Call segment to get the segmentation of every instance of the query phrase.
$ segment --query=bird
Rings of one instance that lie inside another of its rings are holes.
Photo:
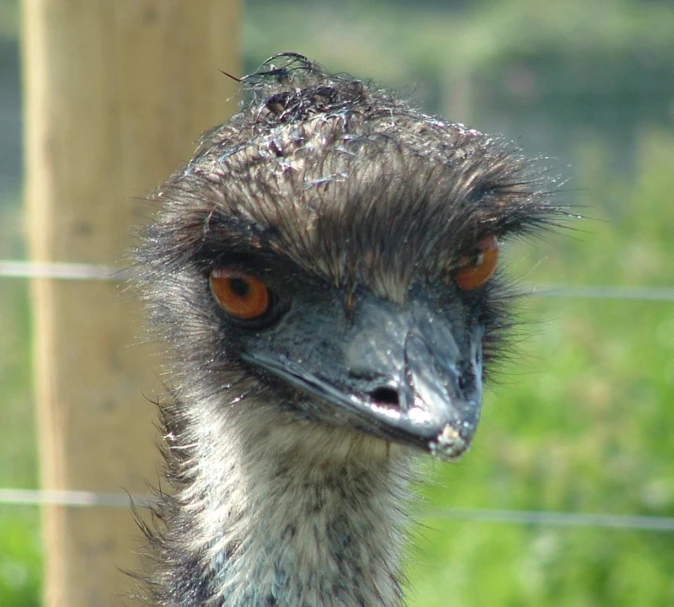
[[[166,349],[162,375],[168,398],[159,404],[166,484],[158,490],[152,522],[143,523],[151,562],[144,583],[147,603],[165,607],[395,607],[403,604],[405,545],[410,526],[411,482],[418,478],[420,455],[452,462],[467,452],[478,426],[483,386],[501,356],[514,321],[511,303],[519,292],[498,264],[499,249],[506,241],[557,226],[564,213],[545,174],[508,142],[422,112],[397,93],[345,73],[334,74],[300,54],[286,52],[273,56],[240,82],[244,98],[233,118],[201,135],[194,156],[150,196],[154,214],[135,251],[151,335]]]

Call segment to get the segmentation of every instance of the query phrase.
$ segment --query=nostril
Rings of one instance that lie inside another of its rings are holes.
[[[379,387],[369,393],[370,397],[376,402],[380,404],[399,406],[399,395],[396,389],[389,387]]]

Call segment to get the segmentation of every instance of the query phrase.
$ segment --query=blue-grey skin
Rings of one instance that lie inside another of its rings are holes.
[[[147,576],[148,601],[160,606],[299,607],[397,606],[402,604],[400,560],[407,522],[405,511],[415,455],[426,451],[443,460],[454,460],[467,450],[478,423],[483,377],[498,354],[504,331],[512,322],[507,306],[513,295],[499,271],[474,289],[460,289],[455,279],[459,263],[476,258],[479,240],[494,236],[500,241],[550,225],[561,213],[527,163],[507,146],[475,131],[422,114],[390,94],[347,76],[331,76],[302,57],[285,53],[243,81],[250,99],[233,119],[205,135],[194,158],[153,195],[160,208],[138,251],[152,327],[168,347],[167,381],[172,402],[159,406],[165,428],[167,476],[173,492],[161,495],[157,529],[146,529],[157,567]],[[233,319],[218,305],[209,288],[209,275],[216,268],[234,269],[262,280],[273,294],[271,310],[252,322]]]

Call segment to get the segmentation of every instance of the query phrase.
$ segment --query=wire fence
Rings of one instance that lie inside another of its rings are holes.
[[[513,524],[532,526],[582,527],[602,528],[627,531],[674,532],[674,517],[663,517],[601,513],[585,513],[483,509],[427,508],[420,511],[420,516],[430,519],[449,519],[467,522]],[[0,488],[0,505],[11,506],[46,506],[51,505],[76,508],[111,508],[150,507],[157,499],[150,495],[133,495],[126,493],[106,493],[87,491]],[[0,277],[29,279],[34,278],[44,278],[62,280],[98,280],[122,282],[129,279],[132,274],[129,269],[99,264],[0,260]],[[674,287],[547,285],[529,287],[529,295],[549,298],[604,299],[635,301],[674,302]]]
[[[133,276],[131,269],[99,264],[0,260],[0,277],[27,278],[44,278],[64,280],[99,280],[123,282]],[[528,295],[540,297],[583,299],[603,299],[674,302],[674,287],[609,286],[557,285],[533,285],[528,287]]]
[[[0,277],[17,278],[46,278],[64,280],[89,280],[122,281],[128,279],[131,274],[128,269],[99,264],[56,262],[42,262],[7,260],[0,260]]]
[[[674,518],[665,517],[618,515],[606,513],[572,513],[568,512],[441,508],[424,508],[418,513],[425,519],[449,519],[467,522],[518,524],[532,526],[589,527],[633,531],[674,532]],[[134,495],[122,493],[103,493],[83,491],[35,490],[21,489],[0,489],[0,504],[18,506],[45,506],[52,505],[76,508],[89,508],[93,507],[110,508],[151,507],[157,499],[150,495]]]

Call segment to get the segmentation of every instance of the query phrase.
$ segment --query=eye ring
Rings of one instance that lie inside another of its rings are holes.
[[[473,290],[485,284],[489,279],[493,273],[497,265],[499,251],[497,239],[493,234],[479,240],[473,255],[466,255],[459,258],[455,279],[456,283],[460,289],[467,291]]]
[[[225,313],[237,320],[248,321],[260,319],[270,311],[272,302],[271,293],[263,281],[251,275],[239,271],[226,268],[216,268],[210,273],[209,280],[211,292],[215,301]]]

